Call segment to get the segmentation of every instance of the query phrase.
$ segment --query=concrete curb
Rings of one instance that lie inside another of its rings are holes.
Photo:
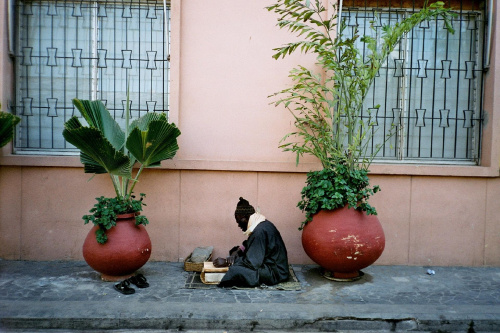
[[[401,305],[388,306],[374,305],[339,305],[287,304],[277,308],[275,304],[245,304],[244,312],[234,312],[234,304],[203,304],[150,302],[142,303],[124,300],[124,304],[110,309],[100,302],[63,302],[55,302],[49,307],[45,304],[34,304],[30,302],[7,302],[0,305],[0,327],[8,329],[49,329],[92,330],[133,329],[146,329],[207,330],[220,329],[245,332],[266,330],[271,331],[339,331],[346,330],[369,331],[418,331],[467,332],[471,327],[477,332],[500,332],[500,306],[466,306],[469,313],[465,319],[461,307],[451,307],[446,310],[439,306],[407,306],[403,309]],[[138,311],[131,312],[131,308]]]

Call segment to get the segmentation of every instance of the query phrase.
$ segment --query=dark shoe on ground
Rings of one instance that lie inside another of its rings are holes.
[[[149,284],[146,279],[142,274],[140,274],[131,277],[127,280],[131,283],[135,285],[139,288],[145,288],[149,287]]]
[[[114,289],[123,294],[128,295],[136,293],[134,292],[136,291],[132,288],[128,286],[130,286],[130,282],[128,280],[124,280],[124,281],[114,285]]]

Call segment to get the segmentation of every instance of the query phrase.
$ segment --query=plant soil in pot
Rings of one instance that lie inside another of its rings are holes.
[[[106,231],[108,240],[103,244],[97,242],[95,234],[99,226],[94,226],[89,232],[83,244],[83,256],[88,265],[101,274],[101,278],[106,281],[121,281],[131,276],[149,260],[152,248],[151,241],[146,229],[143,225],[136,225],[135,213],[118,215],[116,221],[116,226]]]
[[[335,280],[352,280],[360,277],[360,270],[374,263],[381,255],[385,246],[385,236],[381,225],[376,215],[370,215],[347,207],[331,210],[322,210],[313,216],[313,220],[305,225],[302,234],[302,244],[307,255],[315,262],[326,270],[325,277],[330,277]]]

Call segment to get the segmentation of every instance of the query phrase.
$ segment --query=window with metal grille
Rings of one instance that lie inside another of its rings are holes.
[[[16,1],[16,43],[15,48],[16,96],[13,108],[16,114],[22,117],[15,144],[15,151],[19,153],[59,153],[75,149],[62,138],[63,124],[73,115],[80,115],[71,102],[73,98],[101,100],[118,122],[123,122],[128,88],[130,113],[132,118],[137,118],[148,112],[168,112],[169,102],[169,30],[170,12],[164,1],[154,0],[92,1],[88,0],[30,1]]]
[[[364,105],[362,117],[375,124],[370,128],[376,132],[370,144],[373,152],[379,144],[383,146],[378,153],[377,160],[391,161],[445,163],[462,163],[471,164],[479,162],[482,118],[482,104],[484,20],[482,11],[461,9],[457,11],[457,16],[452,22],[455,33],[451,34],[446,30],[443,21],[437,20],[422,23],[403,38],[397,48],[391,53],[375,80]],[[343,9],[342,18],[348,26],[346,30],[351,37],[356,31],[379,39],[384,24],[393,24],[412,13],[413,8],[396,7],[390,8],[373,8],[351,6]],[[396,133],[390,140],[385,142],[386,136],[392,128]],[[367,52],[363,43],[359,41],[359,49]]]

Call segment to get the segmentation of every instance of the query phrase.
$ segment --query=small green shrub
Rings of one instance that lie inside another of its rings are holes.
[[[83,216],[84,223],[87,224],[91,222],[100,228],[96,230],[96,239],[98,243],[104,244],[107,240],[106,230],[110,229],[116,225],[116,218],[118,214],[137,213],[141,212],[146,205],[143,201],[145,194],[141,193],[138,201],[133,194],[130,200],[119,197],[107,198],[103,196],[96,198],[97,202],[89,212],[93,214]],[[147,225],[149,222],[146,216],[140,215],[136,215],[136,225]]]
[[[302,199],[297,205],[301,210],[305,212],[306,220],[302,222],[301,229],[312,220],[313,215],[322,210],[332,210],[346,206],[346,205],[357,210],[364,211],[368,214],[377,215],[376,209],[367,202],[369,197],[380,190],[379,186],[369,187],[368,171],[363,169],[349,169],[346,164],[338,164],[335,169],[323,169],[319,171],[312,171],[307,174],[307,184],[301,191]]]

